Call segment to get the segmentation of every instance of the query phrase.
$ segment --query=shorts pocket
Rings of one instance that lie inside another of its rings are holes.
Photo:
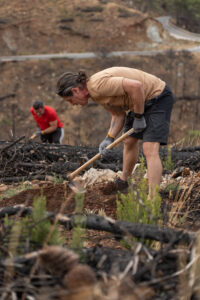
[[[151,114],[149,116],[149,126],[153,132],[157,132],[159,134],[165,134],[166,129],[168,131],[169,126],[169,122],[166,121],[166,116],[165,111],[158,111],[156,112],[151,112]]]

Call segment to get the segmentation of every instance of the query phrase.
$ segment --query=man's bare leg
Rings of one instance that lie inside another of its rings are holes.
[[[149,189],[149,197],[151,198],[152,194],[154,196],[156,196],[157,188],[160,186],[162,174],[162,165],[159,154],[159,150],[160,144],[156,142],[144,142],[143,145],[143,152],[146,158],[147,164],[147,170]]]
[[[138,139],[130,137],[129,137],[124,140],[123,159],[123,168],[122,173],[120,177],[123,180],[127,180],[128,178],[132,173],[134,167],[137,162],[139,153],[139,143]]]

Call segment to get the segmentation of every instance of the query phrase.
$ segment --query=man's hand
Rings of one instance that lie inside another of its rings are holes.
[[[144,116],[142,116],[139,118],[135,117],[134,119],[133,126],[134,132],[137,133],[144,131],[144,130],[146,127],[146,122]]]
[[[109,155],[110,150],[105,148],[107,147],[107,146],[111,144],[114,140],[114,138],[110,137],[107,136],[100,144],[99,147],[99,151],[102,156],[102,157],[106,157],[107,155],[108,153]]]

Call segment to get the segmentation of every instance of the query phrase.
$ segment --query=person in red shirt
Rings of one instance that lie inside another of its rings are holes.
[[[59,118],[58,117],[56,112],[52,107],[45,105],[44,104],[41,100],[35,100],[30,110],[30,111],[32,115],[38,126],[38,130],[35,132],[36,136],[40,136],[41,140],[45,143],[47,142],[52,143],[56,143],[61,144],[62,140],[64,136],[64,130],[63,125]]]

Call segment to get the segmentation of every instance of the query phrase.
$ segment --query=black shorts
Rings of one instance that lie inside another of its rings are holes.
[[[53,132],[48,134],[41,135],[41,139],[43,143],[48,143],[46,142],[52,143],[56,143],[61,144],[62,140],[64,136],[64,129],[59,127],[60,128],[55,129],[57,130]]]
[[[171,113],[173,105],[174,99],[173,94],[168,86],[166,85],[162,93],[158,96],[146,102],[145,106],[144,115],[146,121],[147,127],[143,132],[139,133],[134,133],[129,136],[143,140],[143,142],[157,142],[163,145],[167,145],[169,133]],[[125,119],[124,132],[125,132],[132,128],[133,123],[134,119],[134,113],[129,111]]]

